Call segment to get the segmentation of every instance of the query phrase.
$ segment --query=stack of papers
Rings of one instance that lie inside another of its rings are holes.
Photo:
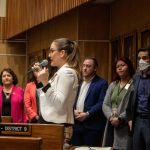
[[[111,150],[111,147],[77,147],[79,148],[75,148],[75,150]]]

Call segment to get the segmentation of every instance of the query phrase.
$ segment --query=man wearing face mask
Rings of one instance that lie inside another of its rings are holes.
[[[129,124],[130,130],[133,136],[133,150],[149,150],[150,148],[150,48],[142,48],[138,50],[138,56],[139,72],[135,74],[134,79],[134,89],[131,93],[129,102],[126,113],[127,113],[128,122]]]

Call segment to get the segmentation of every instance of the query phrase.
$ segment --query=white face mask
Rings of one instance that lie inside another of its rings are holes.
[[[150,65],[150,64],[145,61],[142,59],[140,59],[139,64],[139,69],[142,71],[146,70]]]

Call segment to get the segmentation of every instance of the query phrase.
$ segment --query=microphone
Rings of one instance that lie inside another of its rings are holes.
[[[40,62],[38,66],[41,67],[46,67],[48,64],[48,60],[44,59],[41,63]],[[36,70],[36,68],[32,68],[27,72],[29,73]]]

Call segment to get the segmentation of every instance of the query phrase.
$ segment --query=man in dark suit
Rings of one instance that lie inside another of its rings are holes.
[[[134,83],[134,88],[133,92],[131,92],[130,98],[127,109],[127,117],[130,121],[129,122],[130,130],[132,131],[133,139],[133,150],[149,150],[150,148],[150,48],[142,48],[138,50],[138,58],[139,68],[139,72],[136,73],[133,79]]]
[[[95,58],[86,58],[83,63],[82,70],[82,75],[83,79],[80,85],[76,101],[74,108],[75,123],[73,129],[73,133],[71,141],[72,145],[79,146],[84,146],[82,145],[91,146],[100,146],[105,125],[106,120],[102,112],[102,105],[108,85],[107,81],[106,81],[100,77],[96,74],[96,71],[98,67],[98,64]]]

